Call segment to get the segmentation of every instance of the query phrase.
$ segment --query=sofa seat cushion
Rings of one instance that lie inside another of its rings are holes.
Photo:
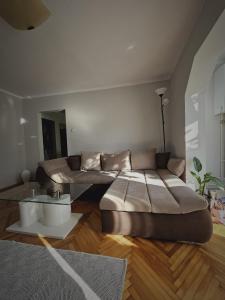
[[[134,171],[120,172],[120,173],[101,200],[100,205],[100,210],[108,210],[132,212],[151,212],[155,214],[183,214],[203,210],[207,208],[207,201],[203,198],[199,196],[193,191],[180,179],[167,170],[160,170],[156,171],[152,170],[147,170],[145,171]]]
[[[59,170],[55,170],[55,173],[50,176],[52,177],[50,177],[54,182],[63,184],[68,183],[72,183],[76,182],[77,178],[82,175],[82,171],[70,171],[64,170],[63,172],[60,168]]]
[[[82,171],[81,174],[81,176],[78,176],[74,178],[74,183],[95,184],[111,184],[116,177],[117,177],[118,173],[117,171],[95,171]]]
[[[151,202],[150,204],[147,188],[145,182],[145,176],[143,171],[133,172],[134,171],[120,172],[119,176],[117,177],[101,200],[100,203],[100,209],[105,210],[113,210],[135,212],[151,212]]]
[[[170,214],[180,213],[180,208],[179,204],[167,188],[165,184],[157,172],[152,170],[149,170],[145,172],[146,183],[152,207],[152,212],[155,213],[172,213]]]
[[[170,171],[165,169],[165,170],[161,169],[163,170],[158,170],[158,173],[171,194],[176,200],[179,205],[180,209],[180,213],[188,213],[196,211],[204,210],[208,207],[208,203],[207,200],[199,195],[190,188],[179,178],[175,175],[173,175]]]

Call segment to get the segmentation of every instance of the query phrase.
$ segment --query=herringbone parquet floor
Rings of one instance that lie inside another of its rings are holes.
[[[163,299],[206,300],[211,299],[216,300],[225,299],[225,238],[215,235],[212,238],[210,242],[202,246],[146,240],[146,239],[114,235],[106,235],[101,233],[100,214],[97,204],[93,204],[85,202],[76,202],[75,211],[85,213],[79,224],[74,229],[65,240],[46,239],[53,247],[100,254],[128,259],[128,266],[123,299],[136,299],[140,300],[151,299]],[[16,204],[4,203],[0,202],[0,238],[34,244],[42,244],[42,242],[38,237],[34,237],[6,232],[5,228],[14,222],[18,219],[18,208]]]

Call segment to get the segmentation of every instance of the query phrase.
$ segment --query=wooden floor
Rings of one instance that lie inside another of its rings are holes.
[[[175,243],[165,243],[158,241],[152,241],[140,238],[133,238],[125,236],[107,235],[101,233],[100,214],[97,203],[80,202],[76,204],[75,212],[82,212],[85,214],[80,222],[65,240],[47,239],[50,244],[56,248],[68,249],[117,257],[128,259],[128,267],[124,292],[123,299],[138,299],[142,300],[149,299],[196,299],[203,300],[211,299],[216,300],[225,299],[225,238],[218,235],[214,235],[209,243],[202,246],[190,245]],[[18,208],[16,204],[4,203],[0,202],[0,239],[14,240],[22,242],[41,245],[42,243],[38,237],[34,237],[6,232],[5,228],[14,222],[18,219]]]

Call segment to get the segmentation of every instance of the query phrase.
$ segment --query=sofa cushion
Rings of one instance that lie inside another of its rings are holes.
[[[81,157],[81,169],[84,170],[91,170],[100,171],[101,169],[101,163],[100,159],[101,155],[101,152],[82,152]]]
[[[168,170],[175,175],[179,177],[184,173],[185,167],[185,160],[181,159],[178,159],[172,158],[170,159],[169,160],[167,166]]]
[[[128,150],[118,153],[110,154],[104,154],[101,156],[102,162],[102,169],[106,171],[110,171],[112,170],[116,171],[125,170],[131,170],[130,157],[130,151]]]
[[[72,170],[76,171],[81,169],[81,155],[71,155],[73,156],[69,156],[67,160],[68,164],[71,169]]]
[[[203,198],[199,196],[192,190],[180,179],[167,170],[160,170],[156,171],[152,170],[142,171],[120,172],[120,173],[101,200],[100,205],[100,210],[109,210],[133,212],[151,212],[157,214],[183,214],[203,210],[207,208],[207,201]]]
[[[76,182],[77,177],[81,176],[83,172],[81,171],[68,171],[66,170],[62,171],[62,169],[57,169],[53,172],[55,173],[51,175],[51,178],[54,182],[59,183],[64,183],[62,184],[68,183],[72,183]]]
[[[156,168],[159,169],[166,169],[167,167],[168,162],[170,157],[170,152],[158,152],[160,153],[156,153]]]
[[[66,159],[67,158],[60,158],[56,159],[39,162],[39,166],[43,168],[46,174],[54,181],[58,183],[72,183],[74,182],[74,178],[81,175],[81,172],[79,171],[72,171],[68,165]]]
[[[135,172],[121,172],[100,201],[100,209],[105,210],[129,211],[132,212],[151,212],[151,204],[149,200],[148,193],[145,182],[145,179],[143,171]]]
[[[149,149],[151,150],[139,151],[132,151],[131,154],[131,165],[133,170],[143,170],[156,169],[156,159],[155,157],[156,153],[156,149]]]
[[[165,184],[169,191],[172,195],[179,205],[180,209],[179,213],[188,213],[192,212],[206,209],[208,206],[208,202],[206,199],[199,195],[190,188],[179,178],[178,177],[167,170],[158,170],[158,173]]]
[[[63,168],[69,168],[68,164],[67,163],[66,158],[59,158],[57,159],[47,160],[39,162],[39,166],[40,166],[45,170],[46,174],[47,174],[52,171],[56,169]]]
[[[117,171],[82,171],[81,174],[81,176],[76,176],[78,177],[74,178],[74,183],[94,184],[111,184],[116,177],[117,177],[118,173]]]
[[[180,206],[179,204],[167,188],[165,184],[157,172],[152,170],[147,170],[149,171],[145,171],[146,182],[152,207],[152,212],[155,213],[162,213],[173,214],[180,213]]]

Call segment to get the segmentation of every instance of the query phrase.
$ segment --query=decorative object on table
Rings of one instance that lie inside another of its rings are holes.
[[[21,177],[24,184],[30,181],[31,175],[31,174],[30,170],[25,169],[25,171],[24,169],[21,173]]]
[[[203,196],[206,195],[205,191],[207,184],[212,183],[219,188],[225,189],[224,188],[224,182],[218,178],[214,176],[209,172],[205,173],[202,177],[200,173],[202,170],[202,165],[200,161],[197,157],[194,157],[193,159],[193,163],[195,171],[191,171],[192,176],[196,179],[198,186],[197,190],[195,191],[197,192],[201,195]]]
[[[46,299],[50,300],[69,299],[89,300],[110,299],[121,299],[124,285],[127,263],[126,259],[122,259],[67,250],[55,249],[44,239],[40,238],[45,246],[30,245],[13,241],[0,240],[1,265],[0,274],[1,279],[0,281],[1,299]]]
[[[156,160],[157,168],[164,169],[165,169],[169,160],[170,156],[170,152],[166,152],[166,145],[165,128],[165,124],[164,111],[165,105],[166,107],[169,103],[169,99],[168,98],[164,98],[165,92],[166,94],[167,89],[166,87],[162,87],[157,89],[156,88],[155,93],[160,97],[161,109],[162,127],[163,133],[163,152],[159,153],[156,154]]]

